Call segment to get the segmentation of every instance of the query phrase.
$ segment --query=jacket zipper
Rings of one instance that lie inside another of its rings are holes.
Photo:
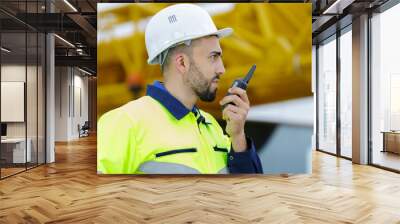
[[[209,145],[207,144],[205,144],[204,138],[202,134],[201,135],[200,125],[197,124],[197,120],[196,116],[192,113],[192,117],[197,127],[196,130],[197,134],[199,137],[201,146],[201,150],[204,155],[206,159],[207,167],[207,172],[210,172],[214,170],[214,167],[209,156],[209,153],[205,151],[207,147],[204,147]]]

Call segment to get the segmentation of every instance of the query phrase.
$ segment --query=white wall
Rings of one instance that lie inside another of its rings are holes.
[[[75,70],[74,81],[73,86],[74,84],[74,93],[73,91],[74,97],[73,95],[74,101],[74,108],[75,113],[73,113],[72,126],[72,134],[74,137],[78,137],[79,133],[77,128],[78,124],[83,125],[85,121],[88,121],[88,79],[85,75],[85,77],[81,76],[82,73],[79,73],[79,75],[75,75],[77,70]]]
[[[79,138],[78,128],[78,124],[82,126],[88,119],[88,78],[76,68],[68,67],[56,67],[56,82],[55,105],[56,134],[54,139],[57,141],[68,141]]]
[[[2,81],[25,81],[25,65],[2,65],[1,68],[1,77]]]
[[[70,70],[66,67],[56,67],[55,70],[55,141],[68,141],[68,116],[69,118],[68,110],[69,104],[68,102],[69,98],[68,94],[69,82],[70,77],[68,71]]]

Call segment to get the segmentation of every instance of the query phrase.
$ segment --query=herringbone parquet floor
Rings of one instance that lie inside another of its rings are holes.
[[[66,144],[56,144],[56,163],[40,167],[0,181],[0,223],[180,223],[331,223],[400,223],[400,175],[372,167],[355,165],[348,161],[318,152],[313,153],[313,175],[273,176],[258,176],[252,175],[228,176],[96,176],[96,142],[94,136],[77,141]]]

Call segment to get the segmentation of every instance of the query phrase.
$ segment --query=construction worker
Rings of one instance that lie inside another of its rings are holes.
[[[262,173],[262,167],[252,142],[245,134],[244,127],[247,114],[250,106],[246,91],[236,87],[229,90],[233,95],[226,96],[219,103],[223,105],[231,103],[223,109],[222,114],[227,123],[225,131],[229,135],[224,135],[223,129],[211,115],[199,109],[195,104],[199,100],[210,102],[215,99],[220,76],[225,72],[219,38],[230,35],[234,31],[230,28],[218,30],[207,11],[194,4],[177,4],[163,9],[153,16],[147,25],[145,32],[145,39],[149,64],[160,64],[165,82],[156,81],[153,85],[147,85],[147,95],[106,113],[98,120],[98,150],[97,165],[98,173],[105,174],[215,174],[238,173]]]

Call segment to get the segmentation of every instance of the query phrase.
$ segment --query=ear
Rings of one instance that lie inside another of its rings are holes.
[[[189,59],[187,55],[183,53],[176,53],[174,57],[174,63],[176,68],[180,73],[185,74],[188,70],[189,72],[189,65],[190,67]]]

